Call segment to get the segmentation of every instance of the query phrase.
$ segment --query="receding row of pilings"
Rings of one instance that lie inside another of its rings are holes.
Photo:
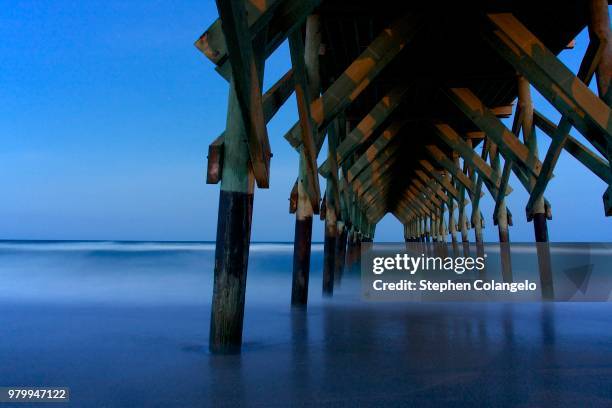
[[[444,93],[480,130],[480,136],[459,135],[449,123],[431,123],[432,138],[449,146],[454,156],[450,158],[434,143],[424,146],[436,166],[423,159],[418,163],[432,176],[433,188],[414,179],[392,209],[387,206],[395,156],[390,150],[397,148],[396,138],[404,125],[401,120],[387,120],[403,100],[406,89],[399,85],[381,99],[364,119],[351,126],[343,115],[359,95],[411,41],[424,23],[420,13],[404,15],[386,27],[341,75],[323,88],[319,74],[319,53],[322,48],[318,17],[310,15],[318,2],[299,2],[304,8],[292,9],[293,2],[257,7],[247,1],[248,13],[241,1],[217,0],[220,19],[199,39],[200,48],[217,66],[218,71],[230,84],[226,130],[209,148],[209,180],[221,183],[215,257],[214,285],[210,332],[210,349],[214,352],[236,352],[241,346],[254,187],[268,188],[270,155],[266,124],[295,90],[299,120],[284,137],[300,154],[298,175],[290,205],[296,216],[291,304],[300,307],[307,305],[312,239],[313,218],[319,211],[320,197],[316,160],[328,134],[327,162],[318,169],[327,180],[322,214],[325,232],[322,292],[330,296],[347,263],[358,260],[361,243],[373,239],[375,224],[391,210],[404,225],[406,241],[443,242],[448,238],[469,253],[468,230],[473,226],[477,251],[483,251],[483,217],[479,205],[483,184],[496,202],[493,218],[502,244],[511,241],[508,226],[513,223],[504,198],[511,190],[507,180],[513,172],[530,195],[526,210],[528,221],[533,221],[536,243],[547,243],[550,205],[543,195],[561,150],[566,150],[609,185],[603,200],[607,215],[612,215],[612,189],[610,125],[612,51],[607,0],[588,1],[590,44],[578,76],[568,71],[549,50],[510,13],[492,13],[481,35],[503,59],[517,70],[518,105],[512,130],[508,130],[491,107],[487,107],[469,88],[443,88]],[[289,40],[293,68],[264,95],[261,89],[265,60],[285,37]],[[533,109],[529,80],[563,116],[558,126]],[[542,287],[550,286],[550,256],[547,245],[537,246]],[[539,162],[537,141],[534,131],[535,123],[553,139],[543,164]],[[277,12],[290,20],[268,42],[268,24]],[[601,154],[596,155],[569,135],[573,125]],[[585,86],[596,73],[599,98]],[[483,140],[482,158],[473,150],[476,137]],[[368,146],[368,151],[357,158],[356,151]],[[449,216],[448,231],[444,222],[445,206]],[[306,20],[306,40],[302,40],[302,26]],[[509,266],[509,252],[502,254]],[[519,140],[519,128],[523,133],[524,143]],[[458,206],[458,217],[455,221],[455,202]],[[467,214],[468,197],[472,214]],[[505,160],[501,169],[500,154]],[[370,136],[378,139],[370,144]]]

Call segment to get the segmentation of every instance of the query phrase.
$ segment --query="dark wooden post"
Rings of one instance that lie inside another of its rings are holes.
[[[348,229],[345,223],[341,219],[338,223],[338,232],[336,244],[335,266],[334,279],[335,283],[338,284],[341,282],[342,275],[344,271],[345,263],[346,251],[347,243]]]
[[[330,296],[333,294],[334,278],[334,273],[336,269],[336,258],[338,234],[338,222],[340,211],[340,202],[338,171],[338,164],[336,158],[336,150],[339,143],[339,139],[341,130],[340,121],[343,119],[336,119],[328,128],[328,153],[329,173],[326,184],[326,203],[325,222],[324,245],[324,261],[322,290],[324,295]]]
[[[249,163],[249,154],[247,145],[244,141],[245,133],[241,118],[240,108],[235,95],[235,89],[232,84],[229,99],[229,108],[225,141],[225,155],[219,203],[215,258],[214,283],[210,330],[210,350],[215,353],[236,352],[241,348],[247,272],[252,214],[254,179]]]
[[[255,179],[264,187],[268,185],[269,149],[261,101],[261,85],[264,69],[266,36],[264,32],[253,39],[249,36],[244,10],[232,2],[217,1],[217,7],[224,22],[223,29],[230,53],[233,74],[230,87],[224,147],[224,156],[218,214],[213,292],[210,327],[209,348],[212,353],[228,353],[239,352],[241,348],[248,261]]]
[[[292,306],[303,306],[307,305],[310,264],[313,217],[314,210],[311,191],[308,187],[308,163],[304,155],[300,153],[299,174],[298,179],[296,219],[295,228],[293,262],[292,292],[291,301]],[[308,17],[306,24],[306,34],[304,50],[304,62],[308,79],[308,89],[304,90],[310,97],[315,98],[319,95],[319,47],[321,38],[319,28],[319,16],[313,15]]]

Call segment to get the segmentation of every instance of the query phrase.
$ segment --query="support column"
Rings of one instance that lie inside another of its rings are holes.
[[[240,351],[242,340],[247,275],[255,179],[250,160],[250,155],[247,141],[248,137],[243,120],[244,116],[239,102],[235,83],[232,79],[230,86],[224,146],[224,158],[219,200],[215,256],[214,278],[209,339],[209,350],[213,353],[236,353]],[[253,47],[260,83],[263,79],[265,35],[261,35],[253,40]]]
[[[209,348],[212,353],[226,353],[239,352],[241,347],[247,272],[252,214],[254,183],[254,177],[249,164],[249,152],[245,141],[246,135],[233,83],[231,85],[225,143],[225,153],[219,201],[215,256],[214,285],[211,314]]]
[[[335,265],[334,280],[337,285],[341,282],[342,275],[344,271],[347,241],[348,230],[344,222],[340,220],[337,224],[338,233],[337,237],[336,246]]]
[[[326,183],[326,201],[325,222],[324,245],[324,260],[322,290],[324,296],[330,296],[333,294],[334,278],[334,272],[336,268],[336,249],[338,237],[338,221],[340,210],[339,180],[338,175],[338,166],[336,158],[336,149],[339,143],[340,124],[337,118],[328,128],[328,160],[330,171]]]
[[[310,263],[313,216],[313,209],[308,195],[301,181],[302,177],[298,181],[298,197],[295,228],[293,260],[292,294],[291,301],[292,306],[304,306],[307,304]],[[303,163],[300,161],[300,175],[302,175],[302,167]]]
[[[542,297],[546,300],[553,300],[554,296],[551,265],[546,213],[544,197],[542,196],[534,203],[533,210],[533,222],[535,238],[537,248],[539,271],[541,286]],[[538,153],[537,141],[535,133],[535,126],[533,120],[533,105],[531,97],[529,82],[523,77],[519,75],[518,82],[518,104],[523,116],[522,128],[524,141],[527,146],[532,157],[537,157]],[[535,184],[535,178],[531,177],[530,184],[532,189]]]
[[[324,296],[330,296],[333,294],[335,262],[337,234],[337,216],[334,203],[333,194],[333,189],[331,179],[327,179],[326,203],[324,241],[324,257],[323,274],[322,291]]]
[[[307,186],[307,166],[304,155],[300,154],[298,185],[298,194],[295,229],[293,261],[292,291],[291,302],[292,306],[303,306],[307,305],[311,249],[313,215],[314,210]],[[308,79],[308,93],[311,98],[317,98],[320,92],[318,44],[320,44],[319,16],[313,15],[308,17],[306,27],[304,62]]]

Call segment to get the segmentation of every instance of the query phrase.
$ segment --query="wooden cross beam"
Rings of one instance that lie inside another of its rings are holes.
[[[434,202],[438,201],[438,206],[441,205],[441,202],[446,202],[450,199],[439,187],[435,181],[430,179],[429,182],[424,182],[420,178],[413,179],[412,183],[427,196],[431,196],[431,201]]]
[[[402,195],[397,201],[393,210],[398,213],[403,214],[409,217],[414,217],[425,214],[421,209],[415,206],[407,200],[405,196]]]
[[[383,210],[383,212],[386,208],[386,203],[387,195],[389,191],[391,183],[385,182],[372,187],[372,188],[365,192],[360,196],[359,195],[358,201],[362,204],[363,208],[369,208]]]
[[[296,98],[298,109],[299,121],[303,142],[300,152],[305,168],[305,178],[301,181],[307,192],[313,209],[319,208],[320,190],[317,169],[317,160],[318,150],[315,144],[315,137],[316,131],[313,122],[310,110],[311,99],[310,86],[304,59],[304,43],[301,30],[295,30],[289,37],[289,43],[291,59],[294,73],[294,79]]]
[[[448,196],[444,190],[444,187],[439,184],[436,179],[431,178],[426,175],[424,171],[420,170],[415,170],[416,176],[431,190],[441,199],[445,202],[452,201],[452,198]]]
[[[415,210],[410,208],[402,201],[396,207],[392,212],[397,218],[405,222],[408,222],[417,218],[419,214]]]
[[[319,98],[313,101],[311,105],[312,117],[320,133],[335,117],[357,98],[357,97],[399,53],[418,31],[424,20],[419,14],[411,14],[399,19],[379,34],[370,45]],[[293,147],[298,148],[302,140],[299,126],[297,122],[284,137]]]
[[[479,156],[472,149],[457,133],[449,124],[436,124],[435,127],[440,138],[447,144],[456,151],[480,174],[483,179],[492,189],[491,194],[496,197],[500,182],[499,177],[487,163]],[[508,187],[505,194],[510,194],[512,188]]]
[[[267,38],[264,50],[265,59],[271,55],[284,41],[291,32],[296,29],[319,4],[321,0],[244,0],[250,37],[254,39],[265,29]],[[231,78],[231,68],[228,56],[228,48],[222,27],[222,21],[219,17],[194,44],[208,59],[216,65],[216,71],[229,82]]]
[[[291,69],[282,77],[263,95],[262,100],[264,119],[267,124],[294,91],[293,70]],[[222,179],[222,166],[225,131],[209,145],[208,153],[207,184],[216,184]]]
[[[392,171],[397,155],[396,149],[390,149],[369,165],[359,176],[353,179],[350,183],[356,191],[362,191],[372,184],[378,181],[378,180]]]
[[[488,14],[488,17],[495,27],[493,32],[484,33],[485,38],[500,55],[518,71],[527,78],[532,85],[558,110],[565,116],[569,118],[573,125],[590,141],[596,146],[606,147],[612,138],[612,113],[609,106],[599,98],[561,62],[557,58],[551,51],[514,16],[510,13]],[[605,151],[599,152],[607,156]]]
[[[609,184],[612,183],[612,176],[610,166],[606,161],[602,159],[581,143],[575,138],[568,133],[566,136],[566,143],[564,143],[563,148],[603,181]],[[536,110],[534,113],[534,121],[537,126],[544,131],[545,134],[552,138],[557,137],[558,131],[558,127]]]
[[[567,142],[572,125],[569,117],[563,115],[554,133],[551,137],[552,140],[547,152],[542,166],[542,170],[535,182],[526,207],[527,214],[532,214],[535,203],[543,197],[543,194],[553,174],[552,174],[562,150]],[[577,76],[584,84],[589,84],[593,77],[602,57],[606,51],[608,44],[607,39],[600,39],[594,34],[588,47],[581,64]],[[608,32],[610,27],[607,27]],[[608,182],[609,186],[612,183]]]
[[[379,127],[399,105],[408,89],[408,85],[401,85],[394,88],[377,103],[374,107],[348,135],[346,139],[340,144],[337,154],[337,159],[339,163],[344,162],[349,155],[366,142]],[[398,131],[400,129],[396,127],[402,122],[394,122],[395,128],[390,129]],[[324,168],[325,162],[322,166]]]
[[[228,50],[232,73],[232,85],[235,89],[236,95],[247,135],[247,141],[253,174],[258,186],[262,188],[269,188],[269,163],[271,154],[266,126],[263,113],[261,87],[256,58],[246,16],[244,0],[217,0],[217,8],[222,21],[222,28]]]
[[[460,197],[459,191],[453,186],[451,182],[437,171],[429,161],[423,159],[418,161],[419,162],[427,174],[434,178],[446,191],[450,195],[456,200],[459,201]],[[419,175],[420,170],[418,170],[416,175]]]
[[[436,196],[434,192],[429,189],[421,182],[417,179],[413,179],[411,182],[410,187],[414,187],[416,191],[418,191],[423,196],[431,202],[432,202],[434,206],[438,207],[441,205],[441,201]]]
[[[412,203],[404,196],[401,196],[396,204],[395,211],[400,213],[407,214],[413,217],[417,217],[429,215],[425,211]]]
[[[444,168],[464,187],[472,194],[475,194],[476,187],[473,183],[455,164],[451,159],[435,145],[427,145],[425,147],[428,152],[431,156],[434,161]]]
[[[404,208],[411,209],[417,214],[419,214],[424,217],[432,216],[432,211],[426,206],[423,203],[419,198],[415,197],[412,193],[408,191],[404,191],[398,200],[398,204],[399,208]]]
[[[405,194],[406,192],[409,196],[411,195],[414,200],[417,200],[430,210],[430,212],[435,214],[436,213],[436,209],[435,208],[427,198],[423,196],[421,192],[413,185],[411,185],[406,189]]]
[[[385,161],[396,152],[399,147],[399,143],[392,143],[393,137],[397,132],[395,131],[389,132],[385,131],[367,151],[358,159],[357,159],[349,169],[347,173],[347,179],[351,182],[363,172],[367,168],[377,161],[380,162]]]
[[[362,187],[360,186],[358,190],[356,188],[356,195],[358,199],[364,199],[364,203],[369,204],[376,200],[373,200],[381,197],[386,199],[386,196],[384,196],[388,191],[389,186],[391,185],[392,177],[389,173],[379,176],[376,181],[372,182],[368,182],[366,186]],[[372,198],[368,202],[368,198]]]
[[[527,169],[532,174],[537,177],[541,168],[541,163],[536,159],[533,163],[528,150],[512,132],[488,109],[472,91],[467,88],[450,88],[446,92],[449,97],[464,114],[470,119],[496,143],[505,157],[510,159]]]

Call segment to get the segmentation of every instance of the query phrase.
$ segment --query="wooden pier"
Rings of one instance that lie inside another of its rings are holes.
[[[474,229],[474,242],[480,245],[486,219],[498,228],[500,244],[509,242],[512,216],[504,198],[517,187],[529,193],[524,215],[534,224],[534,241],[546,243],[553,210],[544,193],[563,149],[609,186],[603,194],[603,213],[612,216],[612,139],[611,88],[612,54],[608,0],[529,1],[519,0],[410,2],[350,0],[216,0],[220,18],[194,43],[228,82],[229,99],[226,129],[209,146],[207,183],[220,183],[210,347],[214,353],[238,352],[241,346],[254,189],[270,187],[271,154],[266,124],[294,92],[299,120],[283,135],[296,153],[296,184],[289,194],[290,212],[296,214],[291,305],[305,307],[307,302],[313,217],[319,213],[325,227],[323,293],[329,296],[346,263],[358,258],[361,243],[373,240],[376,224],[390,212],[403,224],[406,242],[450,242],[455,246],[469,242],[469,229]],[[261,89],[266,59],[287,39],[293,68],[268,90]],[[574,37],[587,26],[590,40],[578,72],[573,74],[556,56],[572,46]],[[531,99],[532,86],[562,115],[558,124],[542,115]],[[551,274],[547,245],[538,245],[542,286],[546,288]],[[494,214],[482,214],[479,204],[485,194],[495,200]],[[536,130],[552,138],[547,152],[537,147]],[[511,276],[508,253],[503,252],[505,278]],[[573,129],[589,141],[587,146],[572,136]],[[500,119],[514,116],[510,129]],[[522,185],[509,186],[511,173]],[[596,81],[596,94],[588,88],[590,81]],[[319,186],[318,173],[324,177],[326,186]],[[327,151],[320,153],[326,139]]]

